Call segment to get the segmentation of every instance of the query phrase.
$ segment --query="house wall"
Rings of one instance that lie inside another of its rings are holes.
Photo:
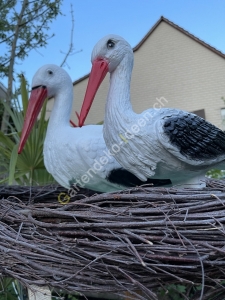
[[[134,54],[134,66],[131,85],[131,99],[134,111],[138,113],[145,109],[153,107],[154,103],[158,107],[156,103],[161,101],[165,107],[173,107],[189,111],[205,109],[206,120],[222,128],[221,108],[225,106],[221,98],[223,95],[225,98],[225,59],[194,40],[167,23],[162,21]],[[104,119],[104,111],[105,101],[109,84],[109,75],[107,75],[98,92],[85,124],[95,124]],[[74,111],[80,111],[88,80],[87,78],[73,85],[75,98],[71,118],[77,123]]]
[[[205,109],[206,120],[221,128],[221,109],[224,105],[221,97],[225,95],[225,59],[210,50],[166,23],[162,21],[157,28],[135,53],[135,65],[132,82],[132,100],[134,110],[138,112],[148,107],[152,107],[157,98],[163,97],[169,102],[165,102],[167,107],[173,107],[189,111]]]

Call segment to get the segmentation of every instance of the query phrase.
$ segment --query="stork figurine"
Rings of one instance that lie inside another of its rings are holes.
[[[139,114],[135,113],[132,108],[130,100],[130,84],[134,58],[132,49],[128,42],[119,36],[110,34],[104,37],[96,44],[93,50],[91,59],[92,63],[92,68],[82,108],[80,114],[79,126],[82,126],[90,108],[96,93],[107,72],[110,72],[110,85],[106,102],[106,106],[103,133],[106,144],[109,150],[115,144],[120,146],[120,151],[115,153],[115,157],[120,164],[127,170],[137,176],[140,180],[145,181],[151,179],[170,179],[173,185],[180,185],[184,187],[192,186],[201,187],[205,185],[204,178],[207,171],[213,168],[218,168],[225,169],[225,133],[221,130],[197,115],[182,110],[169,108],[153,109],[149,109]],[[123,137],[126,137],[126,141],[123,141]]]
[[[47,97],[54,97],[55,101],[50,117],[43,149],[44,161],[47,170],[54,178],[58,183],[68,189],[73,185],[76,191],[81,187],[101,192],[110,192],[136,186],[144,183],[134,175],[123,168],[114,158],[114,153],[108,151],[103,138],[102,125],[92,125],[81,127],[71,127],[69,123],[73,99],[73,85],[71,79],[65,70],[53,64],[48,64],[40,68],[33,77],[32,88],[24,123],[21,136],[18,153],[21,153],[31,130],[44,102]],[[152,183],[157,186],[158,185],[170,184],[170,180],[155,180],[150,179],[147,183]]]

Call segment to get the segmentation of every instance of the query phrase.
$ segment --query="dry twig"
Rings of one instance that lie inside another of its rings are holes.
[[[135,295],[133,299],[157,299],[153,289],[176,282],[187,283],[204,287],[199,299],[207,299],[217,291],[221,292],[223,300],[225,296],[224,282],[225,250],[225,183],[221,181],[215,181],[209,180],[207,188],[200,190],[196,189],[180,190],[176,189],[140,187],[118,193],[97,194],[90,196],[92,192],[84,191],[75,197],[66,205],[61,205],[57,200],[58,194],[64,190],[58,187],[35,187],[31,189],[27,187],[0,187],[0,194],[2,199],[0,203],[0,270],[3,275],[10,276],[17,279],[27,286],[32,284],[39,285],[47,285],[69,291],[84,293],[89,291],[94,292],[110,292],[117,294],[123,291],[130,291]],[[136,289],[142,291],[142,296],[136,293]]]

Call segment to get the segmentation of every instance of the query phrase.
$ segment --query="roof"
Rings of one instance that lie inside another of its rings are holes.
[[[181,27],[175,24],[169,20],[162,16],[161,17],[156,23],[148,32],[143,38],[133,49],[133,51],[137,51],[140,47],[151,34],[159,25],[160,23],[164,22],[171,26],[179,31],[192,39],[200,44],[205,47],[222,57],[225,58],[225,54],[213,47],[203,41],[192,34],[185,30]]]
[[[220,56],[225,59],[225,54],[213,47],[208,44],[195,36],[169,20],[162,16],[161,17],[155,24],[147,33],[142,39],[133,49],[134,52],[138,50],[141,46],[147,39],[152,33],[160,24],[160,23],[164,22],[171,26],[179,31],[192,39],[203,46],[207,48],[216,54]],[[86,74],[88,75],[83,76],[77,80],[73,82],[73,86],[74,85],[82,81],[87,78],[88,78],[90,73]]]

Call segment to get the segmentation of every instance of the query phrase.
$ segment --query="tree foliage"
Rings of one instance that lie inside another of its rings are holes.
[[[19,60],[23,60],[32,49],[46,46],[47,40],[51,37],[48,32],[50,23],[55,19],[60,12],[60,7],[62,0],[51,0],[53,1],[45,0],[33,1],[25,0],[21,1],[13,0],[0,0],[0,43],[4,45],[8,51],[1,53],[0,60],[0,65],[1,67],[0,72],[1,76],[9,76],[10,60],[13,60],[13,52],[16,59]]]
[[[15,64],[24,59],[32,49],[35,49],[46,46],[48,39],[52,37],[48,32],[50,23],[60,14],[60,7],[63,0],[41,0],[37,1],[33,0],[24,0],[20,1],[16,0],[0,0],[0,43],[2,50],[0,54],[0,77],[8,77],[7,94],[7,102],[10,102],[12,98],[12,94],[14,71]],[[1,128],[2,131],[6,132],[6,126],[3,121]],[[8,116],[6,111],[4,111],[4,118],[7,122]]]

